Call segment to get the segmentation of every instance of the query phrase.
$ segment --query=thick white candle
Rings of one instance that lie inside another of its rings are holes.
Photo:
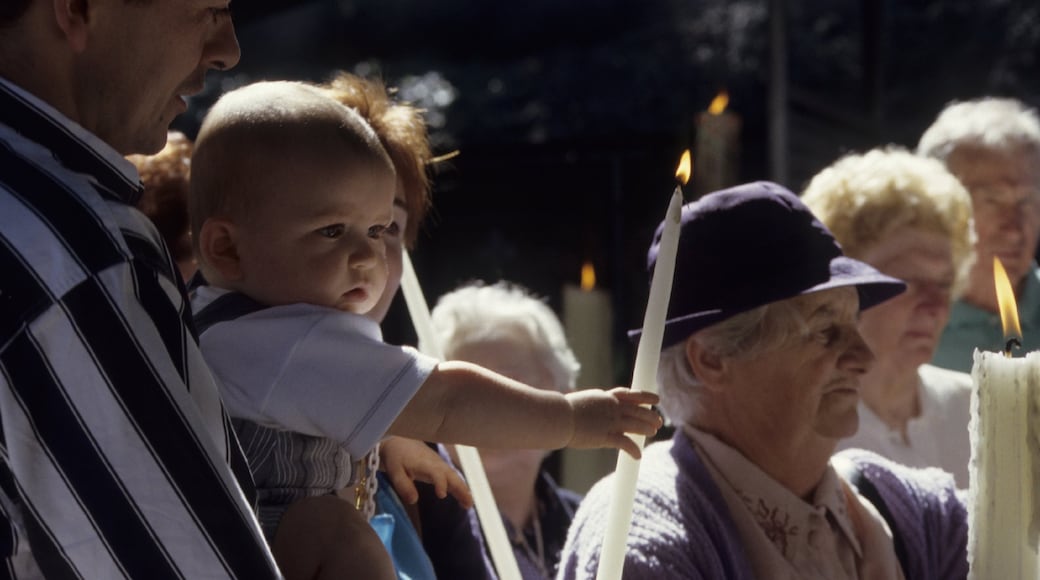
[[[614,376],[612,340],[613,334],[613,314],[610,294],[602,289],[593,287],[588,288],[566,283],[563,289],[562,302],[563,325],[570,346],[581,365],[577,387],[597,386],[601,387],[614,385]]]
[[[663,331],[671,290],[680,229],[682,203],[683,199],[680,187],[676,187],[670,202],[661,239],[635,362],[631,388],[635,390],[657,392],[656,376],[663,338]],[[621,578],[628,532],[631,523],[632,509],[640,462],[623,452],[619,452],[614,482],[614,496],[610,506],[597,574],[597,580],[616,580]],[[632,436],[641,449],[646,439],[640,436]]]
[[[460,464],[472,493],[476,510],[493,561],[499,576],[503,580],[521,580],[521,575],[478,452],[474,447],[461,445],[455,445]],[[420,343],[424,345],[427,355],[443,360],[443,350],[435,333],[428,305],[424,297],[408,253],[404,251],[402,260],[403,264],[401,288]]]
[[[972,448],[970,477],[969,548],[970,579],[981,580],[1004,579],[1040,579],[1037,536],[1038,484],[1038,434],[1037,397],[1040,393],[1040,352],[1029,353],[1023,358],[1008,358],[1001,354],[975,350],[973,371],[974,385],[969,426]]]
[[[577,388],[611,386],[616,383],[613,350],[613,313],[610,293],[596,286],[594,270],[590,262],[583,266],[581,273],[581,285],[565,284],[562,293],[562,320],[569,345],[581,365],[577,383]],[[584,494],[600,479],[614,469],[616,461],[615,450],[607,448],[578,450],[568,448],[561,450],[562,457],[559,481],[563,487]]]
[[[729,187],[736,183],[739,169],[739,135],[742,123],[740,117],[726,109],[729,100],[727,92],[723,91],[716,96],[706,112],[698,114],[696,121],[696,162],[697,170],[694,182],[695,191],[701,194]]]

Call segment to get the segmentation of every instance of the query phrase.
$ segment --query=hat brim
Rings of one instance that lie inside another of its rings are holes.
[[[764,305],[797,296],[831,289],[852,286],[856,287],[859,297],[859,311],[866,310],[900,294],[906,289],[906,284],[898,279],[884,274],[864,262],[840,255],[833,258],[830,263],[830,278],[823,282],[803,289],[797,292],[783,295],[771,296],[759,302],[736,307],[705,310],[670,319],[665,322],[662,349],[684,340],[693,333],[723,321],[731,317]],[[643,329],[635,329],[628,332],[629,340],[638,341]]]

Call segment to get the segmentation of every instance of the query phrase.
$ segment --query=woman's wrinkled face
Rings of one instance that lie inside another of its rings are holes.
[[[779,437],[797,437],[812,434],[831,440],[853,435],[858,427],[857,405],[859,401],[860,378],[871,366],[874,357],[858,331],[858,294],[853,287],[826,290],[789,299],[805,325],[791,333],[783,343],[755,356],[737,356],[728,360],[724,387],[719,392],[728,412],[745,413],[756,430]]]
[[[907,283],[907,291],[863,313],[861,317],[860,331],[878,360],[878,372],[883,367],[897,373],[915,373],[919,366],[931,360],[949,316],[951,305],[951,293],[956,275],[950,240],[947,236],[910,227],[904,227],[891,232],[864,252],[859,258],[886,274],[901,279]]]

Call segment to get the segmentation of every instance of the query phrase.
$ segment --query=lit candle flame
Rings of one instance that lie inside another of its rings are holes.
[[[719,115],[724,112],[728,105],[729,99],[728,92],[725,90],[721,90],[712,100],[708,108],[708,113],[712,115]]]
[[[1012,285],[1006,271],[998,257],[994,256],[994,281],[1006,345],[1004,353],[1007,357],[1011,355],[1012,346],[1021,347],[1022,334]]]
[[[595,287],[596,281],[595,269],[591,262],[585,262],[582,267],[581,274],[581,289],[585,291],[591,290]]]
[[[686,185],[692,173],[692,163],[690,150],[686,149],[683,153],[676,171],[676,179],[680,181],[682,185]]]

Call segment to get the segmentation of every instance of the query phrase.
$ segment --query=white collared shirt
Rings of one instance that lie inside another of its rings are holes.
[[[938,467],[953,474],[959,488],[968,488],[968,466],[970,458],[970,442],[968,428],[972,383],[971,375],[924,364],[919,370],[920,383],[918,389],[921,413],[908,422],[906,440],[899,431],[891,428],[861,401],[859,408],[859,428],[856,434],[839,442],[838,449],[860,448],[870,450],[896,462],[913,467]]]

